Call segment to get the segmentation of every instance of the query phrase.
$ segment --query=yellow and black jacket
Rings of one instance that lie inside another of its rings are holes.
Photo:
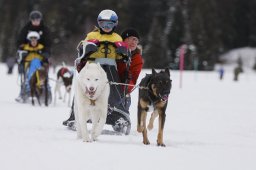
[[[114,44],[116,42],[122,42],[122,40],[121,36],[114,32],[111,34],[101,34],[99,30],[98,30],[88,33],[85,39],[85,41],[93,40],[97,40],[99,41],[99,45],[98,50],[90,55],[89,58],[94,58],[92,59],[101,58],[117,59],[121,59],[122,57],[122,56],[116,53],[116,48]]]
[[[28,44],[24,44],[20,46],[20,50],[23,50],[28,52],[27,56],[23,59],[23,60],[25,64],[25,69],[29,63],[34,59],[37,58],[41,60],[41,61],[43,60],[43,56],[40,54],[42,54],[44,50],[44,46],[41,44],[40,43],[35,47],[31,46],[28,42]]]

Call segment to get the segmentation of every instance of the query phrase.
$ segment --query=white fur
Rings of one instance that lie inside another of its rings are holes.
[[[108,105],[108,99],[110,91],[110,87],[109,86],[107,76],[105,72],[99,64],[91,63],[87,63],[84,67],[80,72],[75,74],[74,84],[75,88],[74,90],[75,92],[75,116],[77,128],[77,137],[82,138],[84,142],[88,142],[95,141],[101,133],[106,122]],[[89,132],[87,128],[87,122],[90,118],[92,121],[91,137],[89,136]],[[86,88],[89,89],[91,88],[96,89],[95,93],[92,97],[86,92]],[[90,99],[95,101],[95,106],[91,105]]]

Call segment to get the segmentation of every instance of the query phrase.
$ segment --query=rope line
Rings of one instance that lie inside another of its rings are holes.
[[[120,85],[129,86],[133,86],[135,88],[144,89],[148,89],[148,87],[136,85],[134,85],[123,83],[119,83],[111,81],[110,81],[106,83],[109,83],[111,85]]]

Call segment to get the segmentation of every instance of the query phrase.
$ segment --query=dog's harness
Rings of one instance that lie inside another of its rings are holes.
[[[37,82],[36,80],[36,86],[39,87],[41,86],[39,73],[40,72],[36,71],[36,78]]]
[[[162,96],[156,95],[154,94],[152,90],[152,88],[150,88],[150,86],[152,79],[152,75],[148,75],[148,79],[149,79],[147,83],[146,89],[147,89],[149,93],[147,94],[148,98],[149,99],[151,103],[153,103],[154,106],[158,101],[165,102],[167,101],[165,101],[160,97]],[[155,100],[152,99],[152,97],[155,97]]]
[[[153,92],[150,87],[149,87],[152,80],[151,77],[153,76],[149,75],[148,74],[148,78],[147,85],[145,86],[141,86],[138,84],[139,85],[134,85],[123,83],[111,82],[113,81],[106,82],[109,83],[111,85],[121,85],[128,86],[132,86],[134,87],[130,93],[137,88],[144,90],[148,90],[149,92],[150,93],[158,99],[154,100],[153,100],[151,96],[148,94],[148,98],[153,105],[158,102],[158,100],[162,101],[161,97],[159,96],[155,96],[153,93]]]
[[[148,91],[147,95],[149,100],[150,100],[151,104],[152,102],[154,106],[156,102],[157,104],[157,101],[154,101],[150,95],[149,95],[149,92],[151,94],[154,96],[155,96],[151,88],[149,87],[151,83],[152,79],[151,80],[152,76],[150,75],[148,75],[148,79],[149,79],[146,86]]]
[[[62,77],[66,72],[70,71],[66,68],[62,68],[60,74]]]
[[[91,107],[92,106],[96,106],[95,105],[96,100],[94,100],[90,99],[91,104],[90,102]]]
[[[133,86],[135,90],[135,88],[136,88],[148,90],[149,88],[146,86],[133,85],[124,83],[119,83],[111,81],[106,82],[109,83],[111,85],[120,85],[129,86]],[[133,90],[132,89],[132,91],[133,91]]]
[[[72,76],[72,73],[68,68],[64,67],[62,68],[61,68],[60,72],[60,76],[64,76],[65,73],[70,73]]]

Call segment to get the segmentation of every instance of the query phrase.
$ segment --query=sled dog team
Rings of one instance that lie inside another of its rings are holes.
[[[114,11],[110,10],[102,10],[98,16],[97,21],[99,27],[87,34],[86,38],[79,43],[78,48],[78,57],[75,61],[76,70],[73,74],[68,68],[64,66],[59,69],[57,73],[57,78],[54,93],[54,104],[56,104],[57,96],[62,99],[61,88],[63,84],[65,88],[64,101],[66,100],[66,95],[68,95],[68,103],[70,106],[71,100],[71,86],[74,86],[74,94],[70,118],[67,120],[72,120],[76,122],[77,137],[82,139],[85,142],[89,142],[96,141],[98,136],[102,133],[103,128],[105,124],[111,124],[114,130],[125,133],[126,135],[130,133],[131,124],[129,116],[129,109],[131,102],[130,93],[137,87],[139,88],[137,118],[137,131],[143,135],[143,142],[146,146],[150,144],[147,134],[147,130],[153,129],[154,120],[159,117],[157,141],[157,146],[165,146],[163,139],[163,134],[168,100],[172,85],[169,69],[162,70],[158,72],[153,68],[151,74],[147,74],[141,81],[138,86],[135,86],[143,65],[143,60],[141,55],[141,51],[138,46],[139,40],[139,35],[134,29],[128,29],[122,33],[122,37],[116,33],[114,31],[118,23],[118,17]],[[48,83],[48,63],[49,51],[43,52],[44,46],[40,43],[40,35],[35,31],[28,32],[32,36],[28,38],[29,42],[21,46],[21,50],[32,51],[21,57],[19,65],[26,68],[30,65],[29,72],[32,65],[28,62],[35,60],[33,59],[38,57],[38,69],[41,63],[45,64],[47,69],[39,69],[31,73],[32,77],[30,81],[30,92],[32,99],[32,103],[34,106],[34,94],[36,96],[40,105],[40,95],[44,90],[45,96],[45,103],[46,107],[51,101],[51,94]],[[27,80],[24,80],[19,97],[15,100],[19,102],[27,100]],[[31,13],[31,23],[41,21],[42,15],[37,10],[33,16]],[[149,106],[153,106],[153,112],[147,125],[147,112],[151,111]],[[89,121],[93,125],[89,132],[87,125]],[[26,77],[26,70],[22,69],[20,73]],[[120,113],[120,118],[114,118]],[[118,83],[120,82],[122,86],[112,83]],[[45,43],[45,47],[48,47]]]
[[[103,127],[106,122],[108,105],[108,98],[110,93],[110,89],[106,73],[99,64],[93,63],[87,63],[81,71],[75,77],[74,84],[75,82],[75,115],[77,123],[77,134],[78,138],[82,138],[83,142],[89,142],[97,140],[97,137],[102,133]],[[147,136],[147,129],[152,131],[154,121],[157,116],[159,116],[159,125],[157,141],[157,146],[165,146],[163,139],[163,133],[165,121],[166,113],[165,113],[171,88],[171,82],[170,76],[169,69],[165,69],[164,71],[157,72],[152,68],[152,74],[148,74],[141,80],[140,85],[138,100],[138,110],[137,131],[142,132],[143,138],[143,143],[146,145],[150,144],[149,140]],[[154,109],[151,115],[151,117],[147,127],[146,123],[147,112],[151,110],[149,110],[149,106],[153,106]],[[92,122],[91,137],[90,137],[86,122],[87,122],[90,118]]]

